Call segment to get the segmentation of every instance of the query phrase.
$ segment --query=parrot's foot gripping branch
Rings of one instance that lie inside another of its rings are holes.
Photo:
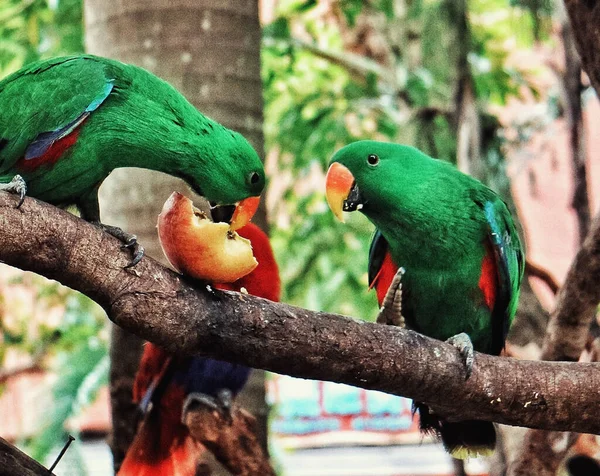
[[[0,184],[0,191],[4,191],[16,194],[18,194],[20,198],[17,208],[19,208],[23,203],[26,195],[27,189],[26,183],[23,178],[19,175],[15,175],[12,180],[8,183],[4,184]]]
[[[121,247],[121,249],[131,249],[133,254],[132,261],[124,268],[130,268],[139,263],[144,255],[144,247],[138,243],[135,235],[126,232],[120,228],[115,226],[106,225],[99,222],[94,223],[111,235],[118,239],[124,243]]]
[[[233,393],[228,389],[220,389],[217,396],[213,396],[201,393],[194,392],[189,394],[184,403],[182,411],[182,421],[185,421],[186,414],[190,411],[198,410],[199,408],[204,407],[211,411],[215,411],[222,415],[224,419],[230,423],[232,422],[232,418],[231,411],[233,403]]]
[[[402,314],[402,279],[405,273],[405,269],[401,266],[396,273],[387,291],[385,296],[377,318],[377,323],[392,325],[400,327],[405,327],[405,320]]]
[[[466,369],[466,375],[465,380],[467,380],[471,375],[474,362],[474,348],[472,342],[470,338],[467,334],[463,332],[449,338],[446,342],[452,345],[458,349],[460,355],[464,362]]]

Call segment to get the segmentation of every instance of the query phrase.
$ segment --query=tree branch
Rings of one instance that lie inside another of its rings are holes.
[[[55,476],[49,470],[33,459],[0,437],[0,476]]]
[[[31,373],[33,373],[43,370],[39,363],[33,363],[31,364],[22,366],[10,369],[4,371],[0,371],[0,385],[5,383],[9,380],[18,376]]]
[[[96,227],[68,213],[29,198],[20,209],[16,209],[17,197],[0,193],[0,259],[11,265],[38,273],[85,293],[101,305],[116,324],[175,353],[182,354],[197,353],[297,377],[328,380],[404,396],[424,402],[451,419],[478,419],[545,429],[600,433],[600,415],[597,411],[597,389],[600,383],[600,364],[520,361],[477,353],[472,377],[465,382],[463,364],[453,346],[404,329],[364,322],[337,315],[311,311],[242,294],[218,291],[214,296],[194,287],[180,276],[147,257],[133,269],[123,269],[131,256],[119,248],[119,242]]]
[[[526,260],[525,267],[525,272],[527,276],[532,277],[539,279],[544,282],[551,292],[556,296],[560,288],[560,286],[554,277],[545,269],[535,264],[528,260]]]
[[[212,452],[215,457],[233,476],[250,476],[254,475],[269,476],[275,476],[276,474],[271,465],[268,456],[262,447],[257,434],[257,427],[255,417],[238,405],[234,404],[229,415],[225,415],[220,411],[201,406],[191,409],[184,413],[183,420],[195,440]]]

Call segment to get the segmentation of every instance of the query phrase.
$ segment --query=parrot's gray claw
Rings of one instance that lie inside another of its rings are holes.
[[[467,334],[463,332],[449,338],[446,342],[452,345],[458,349],[460,355],[463,360],[466,370],[466,375],[465,380],[468,380],[472,372],[474,361],[474,348],[472,342],[470,338]]]
[[[405,320],[402,314],[402,279],[405,273],[405,269],[401,266],[396,273],[387,291],[385,296],[377,318],[377,323],[392,325],[400,327],[405,327]]]
[[[233,395],[229,389],[221,389],[216,396],[213,396],[201,393],[190,393],[185,400],[182,411],[182,422],[185,422],[185,418],[188,412],[196,410],[202,407],[206,407],[211,411],[215,411],[222,415],[222,416],[230,425],[232,421],[231,411],[233,403]]]
[[[5,191],[19,195],[20,199],[17,205],[17,208],[20,208],[24,201],[26,195],[27,189],[26,183],[23,178],[19,175],[15,175],[12,180],[8,183],[4,184],[0,184],[0,191]]]
[[[221,408],[225,411],[231,416],[231,411],[233,404],[233,393],[228,389],[224,388],[218,391],[218,398]]]
[[[183,406],[182,411],[182,420],[184,420],[187,413],[198,409],[201,407],[205,407],[212,411],[220,411],[220,407],[216,398],[207,394],[199,393],[194,392],[189,394],[186,399]]]
[[[136,265],[140,262],[144,255],[145,251],[142,245],[138,243],[136,235],[130,235],[130,239],[126,243],[121,246],[121,249],[125,250],[126,249],[131,249],[133,254],[133,259],[129,264],[125,266],[125,269],[130,268]]]
[[[132,261],[123,268],[128,269],[138,264],[144,256],[145,251],[142,245],[137,242],[137,237],[134,235],[126,232],[120,228],[115,226],[106,225],[99,222],[94,222],[109,234],[123,242],[121,249],[123,250],[128,249],[132,250],[133,256]]]

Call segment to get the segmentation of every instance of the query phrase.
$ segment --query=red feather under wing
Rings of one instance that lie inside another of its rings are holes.
[[[56,141],[41,155],[32,159],[21,158],[17,165],[18,169],[23,172],[31,172],[42,166],[49,166],[54,165],[65,152],[77,142],[80,130],[77,128],[64,137]]]
[[[482,264],[481,273],[478,285],[483,294],[485,305],[491,310],[493,310],[496,301],[496,297],[498,282],[497,266],[494,255],[490,245],[486,244],[486,253],[483,259]]]
[[[203,450],[190,436],[187,428],[181,421],[181,412],[185,396],[185,391],[181,386],[171,382],[161,398],[158,409],[154,409],[148,413],[142,423],[119,471],[119,476],[143,476],[158,475],[191,476],[195,475],[197,462]]]
[[[375,288],[379,305],[381,306],[387,292],[398,269],[398,266],[393,261],[390,253],[387,251],[381,266],[376,276],[370,284],[369,289]]]
[[[164,373],[171,357],[165,350],[158,346],[149,342],[144,345],[144,348],[134,383],[133,390],[133,402],[140,403],[149,387],[152,383],[160,379]]]

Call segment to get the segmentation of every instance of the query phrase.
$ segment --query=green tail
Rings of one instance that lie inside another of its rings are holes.
[[[493,423],[489,422],[473,420],[454,422],[449,422],[442,419],[431,411],[427,405],[417,402],[413,402],[413,412],[418,411],[420,418],[420,430],[424,433],[433,434],[441,438],[445,448],[453,457],[460,459],[465,459],[472,457],[490,455],[494,450],[496,442],[496,435]]]

